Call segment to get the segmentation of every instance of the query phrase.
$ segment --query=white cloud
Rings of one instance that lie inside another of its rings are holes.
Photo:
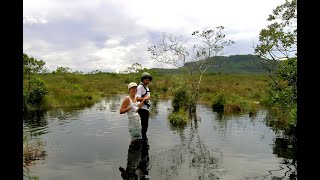
[[[119,45],[122,40],[122,38],[110,38],[112,39],[108,39],[105,43],[106,46],[115,46]]]
[[[268,24],[266,20],[268,16],[276,6],[282,4],[285,0],[227,0],[223,1],[213,0],[200,0],[196,1],[186,0],[100,0],[93,1],[79,0],[24,0],[23,5],[23,16],[24,32],[23,48],[24,52],[31,56],[44,60],[48,68],[52,70],[59,66],[66,66],[74,70],[89,71],[95,70],[122,71],[133,63],[137,62],[148,68],[162,67],[167,68],[174,68],[171,66],[150,60],[150,55],[146,48],[157,42],[162,32],[174,33],[176,35],[182,35],[188,39],[194,30],[200,30],[205,27],[211,28],[222,25],[225,29],[226,38],[234,40],[236,44],[226,49],[226,54],[253,54],[252,42],[257,42],[260,30]]]
[[[41,17],[34,17],[30,16],[26,16],[24,17],[23,18],[23,24],[27,24],[31,25],[36,24],[45,24],[49,22],[45,19]]]

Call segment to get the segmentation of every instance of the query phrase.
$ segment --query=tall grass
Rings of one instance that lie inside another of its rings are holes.
[[[88,106],[92,105],[101,99],[101,97],[109,96],[115,94],[122,94],[127,93],[127,82],[136,79],[139,75],[136,76],[132,75],[121,75],[110,73],[86,74],[82,74],[67,73],[63,74],[47,74],[40,76],[46,83],[49,90],[48,95],[44,98],[43,108],[48,109],[57,107],[72,106]]]
[[[222,75],[208,75],[204,76],[201,84],[200,91],[201,94],[200,101],[208,102],[212,102],[216,96],[212,96],[222,90],[225,90],[251,101],[259,101],[266,96],[266,86],[270,80],[268,78],[266,75],[231,75],[226,74]]]
[[[253,102],[250,101],[236,94],[229,91],[230,90],[224,91],[226,90],[222,90],[218,92],[217,92],[215,96],[215,98],[212,104],[213,109],[218,112],[233,113],[237,113],[246,112],[250,110],[255,107]]]
[[[66,74],[44,74],[40,75],[41,79],[45,82],[48,89],[48,92],[44,99],[42,107],[46,109],[65,106],[88,106],[92,105],[98,101],[103,97],[107,96],[111,96],[115,94],[128,94],[127,84],[132,81],[139,83],[141,74],[122,74],[108,73],[86,74],[64,73]],[[200,93],[199,102],[211,105],[219,91],[226,90],[239,97],[241,97],[247,100],[259,102],[266,96],[265,89],[269,80],[266,75],[239,75],[217,74],[208,74],[203,77],[200,88]],[[151,91],[151,95],[160,99],[168,99],[174,96],[173,95],[171,89],[177,86],[176,78],[173,78],[179,75],[171,75],[167,74],[165,75],[153,76],[153,81],[148,85]]]

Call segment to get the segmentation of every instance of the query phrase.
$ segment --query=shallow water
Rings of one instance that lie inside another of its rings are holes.
[[[43,160],[39,160],[30,168],[31,174],[46,180],[90,180],[122,179],[119,167],[122,167],[129,172],[121,174],[124,176],[131,172],[139,175],[143,174],[151,180],[179,179],[183,180],[206,179],[235,180],[264,179],[289,179],[289,174],[295,173],[296,167],[291,165],[292,155],[283,155],[289,152],[288,145],[281,142],[287,142],[280,133],[276,133],[266,125],[268,110],[259,110],[252,118],[247,114],[232,116],[218,115],[209,107],[199,104],[197,108],[197,117],[183,129],[173,128],[166,119],[171,110],[171,101],[159,101],[152,111],[147,134],[149,140],[147,146],[139,144],[130,146],[130,136],[128,130],[128,120],[126,114],[119,114],[119,109],[122,99],[126,96],[120,95],[112,98],[107,98],[89,108],[64,110],[54,110],[46,112],[41,112],[24,118],[24,130],[31,132],[34,139],[38,138],[45,142],[44,150],[47,154]]]

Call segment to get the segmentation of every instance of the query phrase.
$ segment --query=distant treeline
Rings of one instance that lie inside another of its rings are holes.
[[[213,57],[207,60],[208,61],[215,61],[215,62],[212,67],[209,68],[206,73],[211,74],[219,74],[223,73],[228,74],[266,74],[267,72],[263,67],[260,61],[258,56],[249,54],[247,55],[239,55],[223,56],[219,56]],[[177,68],[173,69],[157,68],[153,68],[150,70],[153,70],[160,74],[177,74],[181,71]],[[184,66],[192,66],[197,62],[189,62]]]

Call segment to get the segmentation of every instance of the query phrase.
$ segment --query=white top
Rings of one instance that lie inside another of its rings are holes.
[[[128,111],[127,112],[129,119],[132,117],[133,117],[138,114],[138,106],[139,102],[135,102],[134,104],[129,96],[126,96],[129,98],[130,102],[130,104],[126,107],[132,107],[132,109]]]
[[[128,122],[128,129],[130,133],[131,137],[132,140],[139,139],[141,139],[142,138],[141,133],[141,124],[140,117],[138,113],[138,106],[139,102],[135,102],[134,104],[129,96],[126,96],[129,98],[130,102],[130,104],[126,107],[131,107],[133,108],[128,111],[127,112],[129,121]]]
[[[142,86],[144,85],[139,84],[137,87],[136,97],[142,98],[141,97],[142,95],[146,93],[146,91],[144,87]],[[148,105],[143,104],[141,108],[141,109],[145,109],[149,111],[149,110],[147,106]],[[148,87],[149,86],[145,86],[148,92],[149,90],[150,91]],[[150,96],[150,92],[149,92],[145,95],[147,96]],[[150,103],[150,100],[149,101]]]

